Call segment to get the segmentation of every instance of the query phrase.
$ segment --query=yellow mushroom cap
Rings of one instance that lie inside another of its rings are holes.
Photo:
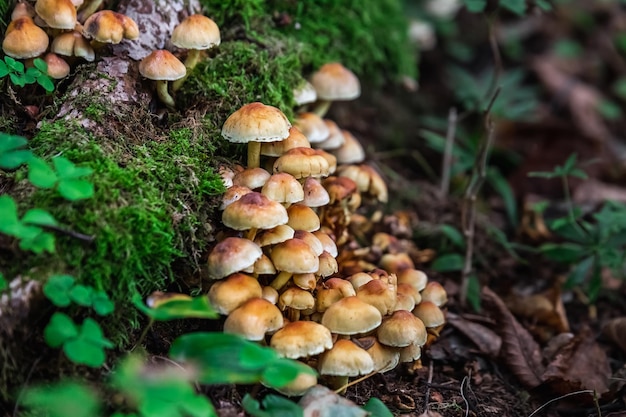
[[[423,322],[409,311],[403,310],[398,310],[384,320],[377,330],[378,340],[383,344],[394,347],[403,347],[408,346],[413,343],[417,343],[421,345],[425,345],[427,338],[427,334],[425,326]]]
[[[272,333],[283,327],[284,323],[283,317],[279,309],[272,303],[262,298],[252,298],[231,312],[224,323],[224,332],[238,334],[249,340],[256,341],[264,340],[266,333]]]
[[[327,100],[350,100],[358,98],[361,92],[359,80],[354,73],[338,62],[334,62],[325,64],[321,67],[312,76],[310,81],[317,93],[318,99]]]
[[[57,29],[74,29],[77,22],[77,13],[76,8],[70,0],[37,0],[35,7],[37,14],[49,27]]]
[[[221,40],[219,28],[213,20],[201,14],[195,14],[189,16],[174,28],[171,39],[172,44],[180,48],[200,50],[211,48],[220,44]]]
[[[63,33],[55,37],[51,46],[51,51],[57,54],[65,56],[77,56],[91,62],[95,59],[95,52],[89,43],[80,32],[76,31]]]
[[[286,116],[278,108],[258,102],[254,102],[245,105],[230,115],[225,122],[222,128],[221,134],[227,140],[234,143],[265,142],[281,141],[289,136],[289,129],[291,125]]]
[[[348,376],[356,376],[371,373],[374,369],[374,365],[372,357],[364,350],[351,341],[346,339],[339,339],[331,349],[322,353],[319,358],[318,367],[320,374],[325,375]]]
[[[431,301],[436,305],[440,307],[447,303],[447,294],[445,288],[438,282],[432,281],[427,283],[425,287],[421,292],[421,296],[422,300],[427,301]]]
[[[315,273],[319,268],[319,258],[307,243],[301,239],[292,238],[278,244],[271,250],[270,257],[277,270],[293,273]]]
[[[184,77],[186,73],[186,68],[182,62],[167,50],[155,50],[139,62],[139,71],[142,76],[151,80],[164,81],[174,81]]]
[[[310,147],[310,143],[306,136],[296,127],[292,126],[289,130],[289,136],[281,141],[270,142],[262,143],[261,148],[261,155],[278,157],[291,149],[299,147]]]
[[[209,255],[208,260],[208,274],[211,279],[221,279],[233,273],[241,271],[252,266],[261,257],[263,253],[260,247],[252,241],[246,239],[234,237],[229,237],[218,243],[213,249]]]
[[[380,311],[373,306],[364,302],[355,296],[349,296],[341,299],[327,308],[322,317],[321,324],[329,328],[332,333],[348,335],[363,333],[373,330],[381,324],[382,318]]]
[[[341,146],[331,151],[336,157],[339,164],[355,164],[363,162],[366,156],[365,151],[360,143],[353,134],[346,130],[340,130],[343,136],[344,142]]]
[[[319,216],[313,209],[301,203],[296,203],[287,208],[288,220],[287,224],[295,230],[302,230],[312,232],[320,229],[321,224]]]
[[[330,166],[325,157],[312,148],[299,147],[291,149],[278,158],[273,165],[274,172],[285,172],[289,173],[298,179],[311,176],[316,177],[325,177],[329,175],[330,171]]]
[[[254,241],[260,246],[262,247],[279,243],[283,242],[294,237],[295,232],[293,228],[292,228],[286,224],[282,225],[279,225],[273,228],[261,231],[256,236]]]
[[[312,144],[321,142],[325,140],[329,137],[330,131],[328,126],[320,116],[312,112],[305,112],[298,115],[295,121],[295,124],[308,140]]]
[[[282,203],[293,203],[301,201],[304,199],[304,191],[302,185],[291,174],[285,173],[276,173],[271,175],[264,185],[261,192],[270,199]]]
[[[30,17],[24,16],[14,20],[8,25],[5,37],[2,44],[2,48],[6,55],[10,56],[17,59],[24,59],[37,57],[46,51],[49,43],[48,35],[40,28],[36,25]]]
[[[45,55],[43,59],[47,65],[47,72],[50,77],[54,79],[60,79],[64,78],[68,75],[70,71],[70,67],[68,63],[60,57],[54,53],[49,52]]]
[[[228,315],[235,309],[250,299],[255,298],[260,298],[262,295],[262,287],[256,279],[243,273],[235,273],[223,280],[217,281],[211,286],[208,295],[211,305],[221,314]]]
[[[322,325],[312,321],[296,321],[287,324],[273,335],[270,342],[270,346],[276,350],[283,357],[294,359],[316,355],[333,347],[331,332],[327,328]]]
[[[321,207],[329,204],[330,200],[330,196],[326,190],[318,180],[312,177],[307,177],[303,185],[303,189],[304,193],[303,202],[306,205],[310,207]]]
[[[252,192],[245,195],[225,208],[222,214],[222,220],[223,224],[235,230],[262,229],[270,229],[288,222],[288,217],[286,209],[280,203],[271,200],[258,192]]]
[[[135,21],[129,17],[119,13],[108,10],[102,10],[93,14],[84,22],[83,33],[86,37],[104,43],[119,44],[124,38],[132,40],[137,39],[139,35],[139,30]],[[145,75],[146,78],[151,78]]]
[[[412,312],[415,316],[422,320],[422,321],[427,328],[435,328],[444,324],[445,324],[445,316],[442,310],[438,306],[433,303],[429,301],[423,301],[416,305]]]

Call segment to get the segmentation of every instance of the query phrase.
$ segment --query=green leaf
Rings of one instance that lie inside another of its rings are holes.
[[[36,75],[40,72],[34,68],[30,68],[23,74],[22,79],[25,85],[26,84],[31,84],[35,83],[36,79]]]
[[[501,197],[504,203],[508,219],[512,226],[517,226],[518,215],[515,195],[508,181],[496,167],[490,167],[488,171],[487,180],[489,183]]]
[[[8,288],[8,284],[2,272],[0,272],[0,292],[1,292]]]
[[[57,175],[45,161],[37,157],[33,157],[28,162],[29,171],[28,172],[28,178],[31,183],[37,187],[46,189],[54,187],[58,180]]]
[[[462,271],[464,264],[464,257],[459,254],[453,253],[445,254],[438,257],[434,260],[431,266],[432,270],[440,272],[445,272]]]
[[[182,416],[199,417],[218,417],[217,412],[207,397],[200,395],[194,395],[192,396],[188,396],[182,399],[178,402],[178,407],[182,412]]]
[[[134,305],[145,314],[154,320],[161,321],[190,318],[200,318],[211,319],[218,318],[219,315],[210,304],[207,296],[203,295],[196,297],[182,300],[176,299],[169,300],[161,304],[154,308],[150,308],[145,305],[138,294],[135,294],[132,299]]]
[[[53,82],[51,78],[45,74],[40,75],[42,76],[37,77],[36,82],[48,92],[50,92],[54,91],[55,87]]]
[[[78,200],[92,197],[94,193],[94,188],[93,183],[85,180],[65,179],[61,179],[59,183],[58,189],[60,194],[66,199],[70,201],[74,201]]]
[[[567,159],[563,165],[563,173],[567,175],[570,173],[572,169],[576,166],[577,162],[577,155],[576,153],[572,153]]]
[[[524,14],[526,10],[526,0],[501,0],[499,5],[506,9],[520,16]]]
[[[393,414],[383,402],[379,399],[375,397],[370,397],[366,404],[362,408],[370,413],[370,417],[393,417]]]
[[[70,298],[77,304],[81,306],[91,306],[92,300],[93,288],[85,286],[80,284],[76,284],[70,289],[69,294]]]
[[[482,12],[485,8],[487,4],[487,0],[464,0],[464,3],[468,11],[475,13]]]
[[[269,394],[263,399],[262,403],[264,410],[261,409],[261,404],[253,398],[250,394],[246,394],[242,401],[242,406],[247,413],[254,417],[303,417],[303,411],[302,407],[286,398],[280,396]]]
[[[45,210],[35,208],[27,211],[22,218],[22,222],[25,223],[41,226],[56,226],[59,224],[50,213]]]
[[[58,157],[54,157],[52,161],[59,178],[60,180],[69,179],[74,179],[93,174],[93,169],[86,167],[78,167],[72,162],[64,157],[60,156]]]
[[[57,312],[54,313],[44,331],[44,337],[47,344],[54,348],[59,347],[68,341],[78,336],[78,329],[71,318],[63,313]]]
[[[610,100],[606,99],[603,99],[599,101],[597,108],[598,111],[603,118],[607,120],[613,121],[617,120],[621,118],[623,114],[621,108],[617,104]]]
[[[587,257],[578,263],[571,271],[564,285],[565,288],[570,289],[580,285],[585,281],[593,267],[596,258],[595,255],[592,255]]]
[[[24,65],[22,62],[18,61],[13,58],[9,57],[5,57],[5,61],[8,67],[12,70],[16,72],[23,73],[24,71]]]
[[[113,348],[114,344],[104,337],[100,325],[91,318],[86,318],[81,327],[77,337],[66,342],[63,346],[63,350],[69,359],[78,364],[83,364],[92,367],[98,367],[102,365],[106,358],[104,348]]]
[[[44,231],[38,227],[30,226],[25,226],[21,230],[29,232],[30,236],[21,236],[19,247],[24,250],[30,250],[37,254],[43,253],[45,251],[49,253],[55,253],[55,236],[52,234]]]
[[[9,69],[5,62],[1,60],[0,61],[0,78],[4,77],[9,74]]]
[[[559,262],[566,263],[572,263],[577,261],[584,256],[587,250],[581,245],[574,243],[564,242],[566,243],[545,243],[538,248],[540,252],[549,259]]]
[[[465,242],[464,238],[462,234],[456,227],[449,225],[445,224],[441,224],[438,228],[442,234],[448,238],[454,245],[461,249],[465,247]]]
[[[8,170],[12,170],[15,169],[32,158],[32,152],[29,150],[22,149],[27,143],[26,139],[20,136],[5,134],[7,133],[0,133],[0,168]]]
[[[104,291],[94,291],[92,294],[92,301],[91,303],[94,310],[98,315],[105,316],[113,312],[115,307],[113,303],[108,296]]]
[[[75,283],[75,279],[69,275],[52,275],[43,286],[43,293],[53,304],[59,307],[67,307],[72,302],[69,294],[71,289]]]
[[[480,283],[476,275],[473,274],[468,277],[468,283],[467,300],[474,310],[478,312],[481,310],[481,295],[480,297],[481,292]]]
[[[47,64],[43,59],[39,58],[35,58],[33,61],[33,64],[35,68],[36,68],[44,74],[47,74],[48,69],[48,65]]]
[[[579,168],[574,168],[569,172],[569,176],[574,177],[576,177],[582,179],[588,179],[588,175],[584,171]]]
[[[315,372],[308,366],[300,362],[282,358],[277,359],[268,363],[268,365],[262,374],[262,382],[269,386],[278,388],[283,387],[293,381],[302,373],[316,374]]]
[[[257,344],[245,344],[242,348],[239,357],[239,362],[242,366],[256,369],[264,367],[270,362],[278,360],[279,357],[276,351],[272,349],[258,349]]]
[[[10,235],[15,236],[16,227],[20,225],[20,223],[17,212],[17,206],[13,198],[7,195],[0,195],[0,218],[3,221],[0,221],[0,232],[6,234]]]
[[[25,78],[24,80],[23,76],[19,76],[14,73],[9,73],[9,77],[12,83],[17,86],[20,87],[24,87],[26,83],[25,82]]]
[[[48,384],[39,387],[27,388],[24,392],[21,404],[29,409],[30,413],[24,413],[30,415],[39,415],[49,417],[96,417],[100,416],[100,401],[98,396],[90,389],[86,387],[84,382],[59,382],[52,385]]]

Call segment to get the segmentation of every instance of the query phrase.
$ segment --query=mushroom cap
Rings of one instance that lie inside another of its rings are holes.
[[[346,339],[339,339],[331,349],[322,353],[319,358],[318,367],[320,374],[325,375],[348,376],[355,376],[367,374],[374,370],[374,363],[372,357],[364,350],[351,341]]]
[[[327,308],[322,317],[321,324],[329,328],[332,333],[347,335],[365,333],[374,329],[380,325],[382,320],[382,316],[379,310],[355,296],[351,296],[342,298]]]
[[[339,175],[353,179],[362,193],[366,193],[383,203],[388,202],[388,192],[386,184],[381,176],[375,169],[368,165],[364,164],[360,165],[345,165],[340,168]]]
[[[269,142],[280,141],[288,137],[291,124],[285,115],[278,108],[258,102],[254,102],[245,105],[230,115],[225,122],[222,128],[221,134],[226,140],[236,143],[261,142]]]
[[[234,237],[229,237],[218,243],[213,249],[209,255],[208,260],[208,274],[211,279],[221,279],[233,273],[241,271],[252,266],[261,256],[263,252],[259,246],[250,240]]]
[[[361,92],[359,80],[354,73],[338,62],[323,64],[312,76],[310,81],[315,88],[319,99],[324,100],[352,100],[358,98]]]
[[[261,193],[270,199],[281,203],[295,203],[304,199],[304,191],[302,185],[291,174],[285,173],[276,173],[271,175],[267,181],[263,186]]]
[[[83,29],[83,35],[88,38],[93,39],[99,42],[104,43],[119,44],[124,38],[132,40],[139,38],[139,30],[135,21],[131,18],[125,15],[109,10],[102,10],[93,14],[84,22]],[[143,74],[147,78],[151,78]]]
[[[189,16],[174,28],[171,38],[172,44],[180,48],[200,50],[209,49],[220,44],[221,40],[219,27],[213,20],[201,14],[194,14]]]
[[[273,335],[270,342],[270,346],[276,350],[283,357],[294,359],[316,355],[333,347],[331,332],[327,328],[320,324],[312,321],[296,321],[287,324]]]
[[[285,139],[281,141],[261,143],[261,155],[272,156],[277,158],[289,150],[298,147],[311,147],[308,139],[296,126],[292,126],[289,130],[289,136]]]
[[[328,128],[329,133],[328,137],[324,140],[320,142],[316,143],[315,147],[319,149],[330,150],[337,149],[341,147],[345,142],[345,137],[342,131],[335,122],[329,119],[323,119],[324,123]]]
[[[186,68],[182,62],[167,50],[155,50],[139,62],[139,71],[142,76],[151,80],[175,81],[184,77],[186,73]]]
[[[397,280],[398,284],[402,283],[406,283],[411,285],[418,292],[423,290],[427,284],[428,278],[426,274],[422,271],[412,268],[408,269],[405,269],[397,272]]]
[[[95,51],[79,31],[74,30],[75,31],[60,34],[54,38],[51,47],[51,51],[59,55],[68,56],[76,56],[84,59],[87,61],[92,62],[95,58]]]
[[[250,188],[243,186],[235,185],[231,185],[222,196],[222,202],[219,208],[221,210],[223,210],[227,207],[234,202],[238,200],[245,195],[252,192]]]
[[[408,346],[413,343],[417,343],[421,345],[425,345],[427,338],[427,333],[426,328],[423,322],[409,311],[403,310],[397,310],[390,317],[386,318],[378,328],[377,331],[378,340],[385,345],[395,347],[403,347]]]
[[[217,281],[211,286],[208,295],[211,305],[221,314],[228,315],[235,309],[250,299],[255,298],[260,298],[262,295],[262,288],[258,281],[254,278],[248,275],[241,273],[235,273],[223,280]]]
[[[60,79],[64,78],[68,75],[70,71],[70,67],[68,63],[63,59],[54,53],[50,52],[45,55],[43,59],[47,65],[47,73],[51,78],[56,79]]]
[[[408,346],[404,347],[399,350],[400,354],[400,362],[404,363],[411,362],[415,361],[421,358],[421,345],[417,343],[413,343]]]
[[[27,17],[34,18],[35,12],[30,4],[26,2],[20,1],[15,6],[12,12],[11,17],[11,21],[15,20],[22,17]]]
[[[303,80],[299,86],[293,90],[294,100],[297,106],[315,102],[317,99],[317,93],[315,89],[311,83],[307,80]]]
[[[270,257],[277,270],[293,273],[315,273],[319,268],[319,261],[318,257],[308,244],[303,240],[292,238],[278,244],[271,250]]]
[[[247,168],[242,171],[237,173],[233,178],[233,184],[247,187],[253,190],[263,187],[271,175],[268,171],[264,169],[259,167],[253,168]]]
[[[380,373],[384,373],[393,369],[398,365],[400,358],[400,353],[398,350],[382,344],[373,336],[368,336],[366,337],[357,339],[355,342],[357,344],[368,352],[372,358],[374,363],[374,370]]]
[[[282,224],[284,225],[279,225],[273,228],[261,231],[257,234],[254,240],[258,245],[262,247],[279,243],[283,242],[294,237],[295,232],[293,228],[286,224]]]
[[[330,198],[330,204],[346,199],[358,192],[357,186],[355,182],[351,179],[346,177],[336,176],[332,176],[323,180],[322,184],[329,194]]]
[[[305,112],[299,114],[295,120],[295,124],[302,133],[306,136],[310,143],[318,143],[327,139],[330,133],[329,128],[320,116],[312,112]]]
[[[310,232],[312,232],[320,229],[321,224],[319,216],[312,208],[300,203],[296,203],[287,208],[288,220],[287,224],[295,230],[304,230]]]
[[[315,301],[312,294],[308,291],[305,290],[298,287],[290,287],[281,294],[280,295],[278,301],[278,307],[283,311],[287,308],[291,308],[297,310],[304,310],[311,309],[315,306]]]
[[[289,173],[298,179],[311,176],[316,177],[324,177],[329,175],[330,171],[330,166],[326,158],[313,149],[304,147],[298,147],[289,150],[276,160],[273,166],[273,172],[285,172]]]
[[[322,244],[323,250],[327,252],[334,257],[338,257],[338,249],[335,242],[325,231],[317,230],[312,233],[319,239]]]
[[[355,291],[358,298],[367,303],[370,304],[379,310],[382,315],[386,315],[392,312],[394,308],[396,300],[396,292],[392,285],[386,283],[381,279],[374,279],[361,286]]]
[[[272,275],[277,272],[271,260],[267,255],[263,254],[254,264],[253,273],[257,275]]]
[[[49,39],[45,31],[36,25],[30,17],[26,16],[15,19],[8,24],[5,37],[2,43],[2,48],[6,55],[18,59],[22,59],[33,58],[39,56],[46,51],[49,43]]]
[[[331,151],[337,158],[337,162],[340,164],[355,164],[363,162],[366,156],[363,147],[353,134],[346,130],[341,130],[345,142],[339,147]]]
[[[447,294],[445,288],[438,282],[432,281],[427,283],[425,287],[421,292],[422,300],[427,301],[431,301],[436,305],[440,307],[447,303]]]
[[[313,375],[309,373],[300,372],[295,379],[285,385],[278,387],[273,386],[272,388],[277,391],[284,395],[292,397],[293,396],[301,396],[311,388],[317,385],[317,375]]]
[[[225,208],[222,214],[222,220],[223,224],[235,230],[262,229],[270,229],[288,222],[288,217],[286,209],[280,203],[271,200],[258,192],[252,192],[245,195]]]
[[[283,327],[284,323],[283,317],[279,309],[273,304],[263,298],[252,298],[231,312],[224,323],[224,332],[238,334],[249,340],[258,341],[265,339],[265,334],[274,332]]]
[[[330,196],[326,190],[318,180],[312,177],[307,177],[303,185],[304,196],[303,201],[304,204],[310,207],[321,207],[327,205],[330,201]]]
[[[422,321],[427,328],[435,328],[444,324],[445,324],[445,316],[442,310],[438,306],[433,303],[429,301],[423,301],[416,305],[412,312],[415,316],[422,320]]]
[[[324,278],[332,275],[338,272],[338,264],[336,259],[328,252],[324,251],[319,257],[320,266],[316,274]]]
[[[77,13],[76,8],[70,0],[37,0],[35,7],[37,14],[50,28],[61,29],[74,29],[77,22]]]
[[[305,230],[295,230],[294,234],[294,238],[296,238],[304,241],[308,244],[315,254],[319,257],[323,253],[324,249],[322,244],[320,240],[312,233]]]

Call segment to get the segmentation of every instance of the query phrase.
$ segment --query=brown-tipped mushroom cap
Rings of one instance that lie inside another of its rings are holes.
[[[299,147],[311,147],[307,138],[297,127],[293,126],[289,130],[289,136],[285,139],[281,141],[262,143],[261,146],[261,155],[276,157],[279,157],[286,152],[291,149]]]
[[[374,369],[376,372],[383,373],[387,372],[393,369],[398,365],[400,358],[400,354],[398,350],[382,344],[373,336],[367,336],[367,337],[356,339],[355,343],[367,351],[373,359],[374,365]]]
[[[397,310],[390,317],[386,318],[378,328],[377,331],[378,340],[385,345],[395,347],[403,347],[408,346],[413,343],[417,343],[421,345],[425,345],[427,338],[427,334],[425,326],[423,322],[409,311],[403,310]]]
[[[237,173],[233,178],[233,184],[247,187],[253,190],[263,187],[271,175],[269,172],[264,169],[259,167],[253,168],[247,168],[242,171]]]
[[[173,81],[183,77],[186,73],[186,69],[182,62],[167,50],[155,50],[139,62],[139,71],[142,76],[151,80],[162,81]]]
[[[179,24],[175,27],[172,33],[171,40],[172,44],[180,48],[185,49],[203,50],[211,48],[220,44],[221,40],[219,28],[213,20],[201,14],[195,14],[187,17]]]
[[[319,230],[321,225],[319,217],[310,207],[300,203],[296,203],[291,205],[287,210],[288,218],[287,224],[295,230],[303,230],[311,232]]]
[[[91,62],[95,59],[95,51],[79,31],[74,30],[75,31],[60,34],[54,38],[51,47],[51,51],[57,54],[65,56],[74,56],[79,57]]]
[[[283,242],[294,237],[295,230],[286,224],[280,225],[270,229],[264,230],[258,233],[255,238],[255,243],[262,247],[279,243]]]
[[[338,249],[334,241],[328,234],[321,230],[317,230],[312,233],[319,239],[322,244],[323,250],[327,252],[334,257],[338,257]]]
[[[315,144],[316,148],[327,150],[332,150],[340,148],[345,142],[345,137],[343,133],[336,123],[329,119],[324,119],[324,124],[328,127],[329,133],[328,137],[324,140]]]
[[[61,29],[74,29],[77,22],[77,13],[76,8],[70,0],[37,0],[35,7],[37,14],[50,28]]]
[[[308,244],[302,240],[293,238],[277,244],[271,251],[270,256],[277,270],[293,273],[315,273],[319,268],[319,261],[318,257]]]
[[[311,78],[311,83],[315,88],[319,99],[335,101],[340,100],[352,100],[358,98],[361,92],[358,78],[348,69],[338,62],[334,62],[325,64],[316,71]]]
[[[68,76],[70,71],[70,67],[68,63],[60,57],[54,53],[49,52],[43,58],[47,65],[47,73],[51,78],[56,79],[60,79],[64,78]]]
[[[425,287],[421,292],[421,296],[422,300],[426,301],[430,301],[439,307],[444,306],[447,302],[447,294],[445,288],[438,282],[432,281],[427,283]]]
[[[262,288],[258,281],[254,278],[242,273],[235,273],[223,280],[217,281],[211,286],[208,295],[211,305],[221,314],[228,315],[235,309],[250,299],[254,298],[258,298],[262,296]]]
[[[310,148],[300,147],[291,149],[276,160],[273,167],[274,172],[285,172],[289,173],[298,179],[312,176],[318,178],[328,176],[330,172],[330,167],[327,160],[315,150]]]
[[[363,164],[361,165],[344,165],[339,170],[339,175],[350,178],[355,181],[359,190],[360,191],[369,195],[384,203],[388,201],[388,192],[386,184],[378,172],[373,168],[368,165]]]
[[[288,137],[291,124],[285,115],[278,108],[258,102],[254,102],[245,105],[230,115],[225,122],[222,128],[221,134],[226,140],[236,143],[248,143],[248,167],[258,167],[260,163],[261,142],[270,142],[281,141]]]
[[[131,18],[125,15],[109,10],[102,10],[93,14],[84,22],[83,31],[84,36],[102,43],[118,44],[124,39],[133,40],[139,38],[139,30],[135,21]],[[151,78],[143,74],[147,78]]]
[[[311,248],[315,254],[318,257],[323,253],[324,249],[322,244],[320,240],[312,233],[305,230],[295,230],[294,234],[294,238],[302,240],[306,242]]]
[[[241,271],[253,265],[262,256],[262,251],[260,247],[253,242],[246,239],[234,237],[229,237],[218,243],[211,252],[208,258],[208,274],[211,279],[221,279],[233,273]]]
[[[36,57],[45,52],[49,43],[48,35],[40,28],[36,25],[30,17],[26,16],[14,20],[8,25],[4,39],[2,44],[2,48],[6,55],[18,59],[26,59]]]
[[[304,191],[302,186],[295,177],[287,173],[276,173],[271,175],[262,188],[261,193],[272,200],[282,203],[295,203],[304,200]]]
[[[329,127],[325,124],[323,119],[315,113],[310,112],[306,112],[298,115],[295,121],[295,124],[298,128],[306,137],[311,144],[322,142],[328,138],[330,133]]]
[[[288,220],[287,211],[280,203],[270,200],[262,194],[257,192],[252,192],[243,196],[238,200],[226,207],[222,214],[222,221],[224,225],[236,230],[263,229],[270,229],[282,224],[286,224]]]
[[[371,305],[366,303],[355,296],[342,298],[338,301],[327,308],[322,317],[321,324],[329,328],[332,333],[350,335],[369,332],[377,327],[381,324],[382,318],[380,311]]]
[[[412,268],[408,269],[405,269],[397,272],[397,280],[398,284],[402,283],[406,283],[411,285],[418,292],[423,290],[427,284],[428,278],[426,274],[422,271]]]
[[[392,312],[396,301],[396,292],[392,285],[387,284],[380,279],[374,279],[359,287],[356,293],[357,297],[363,301],[373,306],[379,310],[382,315],[386,315]]]
[[[220,210],[224,210],[227,207],[234,202],[238,200],[245,195],[252,192],[250,188],[243,186],[233,185],[226,190],[226,191],[222,196],[222,202],[219,208]]]
[[[374,370],[374,364],[371,356],[364,350],[351,341],[346,339],[339,339],[331,349],[322,353],[319,358],[318,367],[320,374],[325,375],[348,376],[355,376],[367,374]]]
[[[332,337],[330,331],[322,325],[311,321],[296,321],[287,324],[273,335],[270,342],[270,346],[276,350],[283,357],[294,359],[316,355],[333,347]]]
[[[303,203],[310,207],[321,207],[329,204],[330,200],[330,196],[326,190],[318,180],[312,177],[307,177],[303,185],[304,196]]]
[[[279,309],[272,303],[262,298],[254,298],[247,301],[239,307],[232,311],[224,323],[224,332],[238,334],[249,340],[256,341],[264,340],[266,333],[272,333],[283,327],[284,323],[284,319]]]
[[[345,142],[338,148],[334,149],[331,151],[337,158],[337,162],[340,164],[355,164],[363,162],[365,159],[365,151],[359,141],[347,130],[341,130]]]
[[[288,308],[298,310],[304,310],[311,309],[315,306],[315,301],[311,293],[298,287],[290,287],[280,294],[277,306],[283,311]]]
[[[442,310],[437,306],[433,303],[429,301],[422,301],[413,309],[412,313],[421,320],[427,328],[436,328],[444,324],[445,324],[445,316]]]

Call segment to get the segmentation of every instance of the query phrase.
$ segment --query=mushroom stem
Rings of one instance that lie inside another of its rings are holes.
[[[182,85],[188,76],[192,69],[196,66],[199,61],[200,55],[200,50],[191,49],[188,53],[187,57],[184,64],[187,69],[187,71],[184,77],[180,79],[173,82],[172,87],[172,91],[177,91]]]
[[[89,17],[93,14],[99,9],[103,2],[103,0],[89,0],[82,4],[78,13],[77,21],[83,22]]]
[[[176,108],[174,100],[168,91],[168,81],[164,80],[157,80],[156,85],[157,93],[160,100],[168,107],[172,109]]]
[[[332,101],[326,100],[318,100],[315,104],[313,109],[312,112],[323,118],[329,110],[331,103],[332,105]]]
[[[250,228],[246,234],[246,239],[253,241],[254,241],[258,229],[256,228]]]
[[[270,286],[275,289],[279,290],[285,285],[286,285],[289,280],[292,276],[292,273],[285,271],[281,271],[277,277],[271,282]]]
[[[253,142],[248,142],[248,168],[256,168],[260,167],[260,161],[261,143],[252,141]]]
[[[329,387],[333,389],[336,393],[341,395],[346,391],[348,384],[349,380],[349,376],[337,375],[323,375],[324,379],[327,383]]]

